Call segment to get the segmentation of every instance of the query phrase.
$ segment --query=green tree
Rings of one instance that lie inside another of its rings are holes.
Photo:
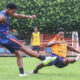
[[[26,15],[30,15],[34,14],[38,16],[37,17],[36,19],[29,20],[31,19],[20,20],[22,19],[15,19],[11,17],[10,18],[10,27],[11,29],[14,28],[18,30],[24,37],[25,39],[25,32],[28,32],[29,36],[28,34],[28,39],[29,39],[31,35],[31,31],[32,32],[34,27],[37,26],[39,27],[41,33],[54,33],[57,28],[62,27],[67,31],[78,31],[80,35],[80,0],[14,0],[16,1],[12,0],[8,0],[8,1],[6,0],[2,1],[4,0],[0,0],[0,10],[5,9],[6,4],[10,3],[8,2],[12,2],[16,3],[16,4],[18,7],[17,13],[26,14]]]

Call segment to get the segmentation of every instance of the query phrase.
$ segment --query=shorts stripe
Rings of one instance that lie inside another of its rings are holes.
[[[22,44],[16,40],[12,38],[10,38],[11,40],[15,42],[21,46],[22,46]]]

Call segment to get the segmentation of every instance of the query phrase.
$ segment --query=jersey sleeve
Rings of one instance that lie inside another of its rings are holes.
[[[55,41],[59,40],[59,36],[54,36],[53,38],[48,41],[50,42],[54,40],[57,40]]]
[[[0,13],[0,16],[4,15],[5,17],[5,14],[4,13]]]
[[[48,41],[50,42],[57,39],[56,35],[55,37],[54,37]]]

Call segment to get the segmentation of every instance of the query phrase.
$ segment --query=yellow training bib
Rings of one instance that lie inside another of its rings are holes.
[[[59,43],[61,44],[56,44],[51,47],[53,53],[54,53],[59,56],[64,57],[66,57],[67,49],[67,43]],[[58,42],[62,40],[59,39],[55,42]],[[55,40],[56,40],[56,38],[54,38],[50,41]],[[63,41],[64,41],[64,40],[63,39]]]
[[[32,46],[40,46],[40,32],[36,32],[38,33],[33,32],[33,35]]]

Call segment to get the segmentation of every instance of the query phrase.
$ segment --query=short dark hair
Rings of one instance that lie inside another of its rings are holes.
[[[9,3],[10,4],[7,4],[6,8],[9,9],[7,8],[13,9],[17,9],[17,6],[13,3]]]
[[[60,32],[65,32],[63,28],[59,28],[56,32],[56,34]]]

